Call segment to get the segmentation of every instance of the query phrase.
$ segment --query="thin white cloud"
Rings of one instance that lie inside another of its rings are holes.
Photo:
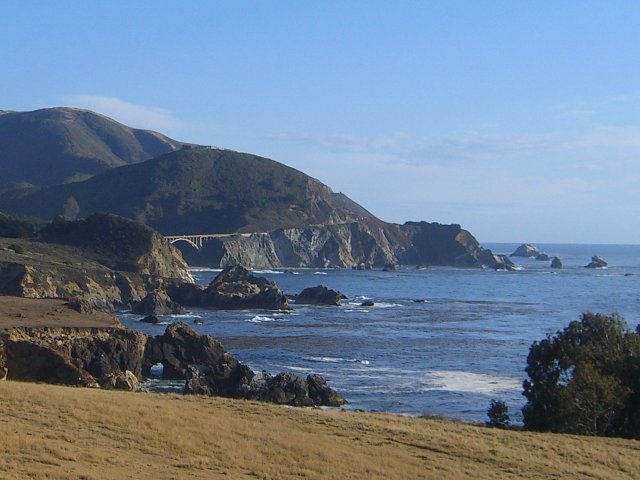
[[[179,131],[187,127],[187,122],[178,118],[169,111],[159,107],[134,104],[115,97],[83,94],[77,94],[64,96],[63,100],[66,105],[73,107],[88,109],[107,116],[127,125],[132,127],[155,130],[165,133],[175,131]]]
[[[438,163],[482,164],[488,166],[505,166],[510,163],[533,159],[561,161],[567,166],[592,168],[600,160],[608,166],[624,166],[636,161],[640,153],[640,126],[617,126],[593,125],[583,129],[533,133],[522,133],[471,131],[450,135],[415,138],[401,134],[370,136],[361,136],[343,133],[321,134],[280,134],[272,137],[279,141],[301,143],[339,154],[355,153],[376,155],[383,154],[397,162],[413,164]]]

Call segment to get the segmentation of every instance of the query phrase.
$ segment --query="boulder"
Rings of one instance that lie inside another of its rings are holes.
[[[592,257],[591,262],[584,267],[587,268],[605,268],[608,266],[607,262],[602,259],[602,257],[596,255]]]
[[[104,377],[100,382],[100,387],[107,389],[114,389],[132,391],[137,391],[139,388],[139,380],[131,371],[125,370],[124,372],[112,373]]]
[[[161,323],[161,319],[158,316],[154,315],[150,315],[141,319],[140,322],[152,324],[157,324]]]
[[[374,301],[372,300],[366,300],[361,303],[361,306],[366,307],[370,307],[374,306]]]
[[[338,306],[341,304],[341,300],[346,297],[339,292],[322,285],[318,285],[318,286],[306,288],[299,294],[295,298],[297,304],[309,304],[332,305]]]
[[[535,257],[540,254],[539,249],[535,246],[531,244],[522,244],[509,256],[524,257]]]
[[[427,270],[429,269],[429,265],[425,264],[419,264],[417,265],[416,266],[416,270]]]
[[[186,313],[186,310],[178,303],[172,300],[164,289],[158,288],[148,294],[132,309],[132,313],[139,315],[158,315],[181,314]]]
[[[550,267],[556,269],[561,269],[563,268],[563,264],[561,258],[557,256],[556,256],[552,259]]]
[[[392,263],[386,263],[383,268],[383,271],[388,272],[393,272],[397,270],[397,268],[396,264]]]
[[[541,252],[536,255],[535,259],[539,261],[549,261],[550,259],[549,255],[543,252]]]

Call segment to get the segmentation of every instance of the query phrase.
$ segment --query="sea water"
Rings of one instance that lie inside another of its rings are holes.
[[[339,307],[295,305],[291,312],[257,310],[225,311],[195,309],[186,315],[164,317],[165,325],[150,325],[138,322],[140,317],[124,314],[120,317],[126,325],[149,334],[161,334],[168,322],[186,321],[198,332],[216,336],[230,352],[255,371],[310,373],[319,373],[350,402],[348,408],[421,415],[439,415],[471,421],[484,421],[491,398],[502,400],[508,404],[512,418],[517,422],[526,399],[521,395],[527,356],[531,343],[564,328],[584,312],[620,313],[633,329],[640,321],[640,246],[602,245],[537,245],[551,256],[559,255],[565,264],[562,270],[551,270],[549,262],[513,257],[520,269],[511,272],[482,269],[459,269],[447,267],[433,267],[423,271],[404,265],[395,272],[299,269],[295,270],[255,270],[254,274],[272,279],[288,294],[298,293],[304,288],[323,284],[348,296]],[[198,283],[208,284],[220,270],[194,268],[192,272]],[[585,269],[592,255],[600,255],[610,264],[607,269]],[[512,253],[517,244],[487,244],[496,253]],[[362,306],[364,300],[373,300],[374,306]]]

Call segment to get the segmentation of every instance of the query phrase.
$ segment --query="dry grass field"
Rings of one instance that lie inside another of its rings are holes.
[[[3,418],[0,424],[0,479],[217,479],[413,479],[484,478],[543,479],[621,479],[640,478],[640,441],[504,431],[443,420],[411,418],[391,415],[290,408],[225,399],[96,390],[14,382],[0,382],[0,408]]]

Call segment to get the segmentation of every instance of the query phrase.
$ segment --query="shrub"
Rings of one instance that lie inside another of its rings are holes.
[[[640,333],[629,331],[621,316],[584,313],[579,321],[571,322],[569,326],[555,335],[532,344],[527,360],[526,372],[529,378],[524,381],[524,394],[529,402],[523,407],[523,421],[526,429],[593,435],[616,435],[640,438]]]
[[[508,411],[508,406],[504,401],[492,399],[489,408],[487,411],[487,415],[489,419],[487,425],[500,428],[507,428],[510,424],[510,417]]]

